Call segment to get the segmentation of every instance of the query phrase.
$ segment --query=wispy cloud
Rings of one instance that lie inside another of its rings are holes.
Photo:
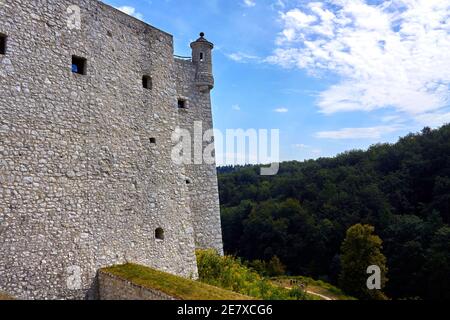
[[[375,126],[377,127],[355,128],[346,128],[334,131],[327,131],[317,132],[316,135],[317,138],[326,139],[332,139],[336,140],[345,139],[380,139],[384,135],[390,133],[395,132],[401,129],[401,126]]]
[[[119,7],[115,7],[119,10],[123,12],[140,20],[144,20],[144,18],[143,14],[139,13],[134,7],[128,6],[121,6]]]
[[[287,5],[283,2],[286,0],[277,0],[271,5],[272,9],[280,9],[278,8],[284,9],[286,6]]]
[[[280,113],[288,113],[289,111],[289,109],[285,108],[278,108],[273,110],[275,111],[273,112]]]
[[[232,106],[232,110],[237,111],[241,111],[241,107],[237,104],[233,105]]]
[[[300,143],[298,144],[294,144],[292,147],[299,150],[304,154],[305,158],[314,158],[319,156],[322,154],[322,150],[318,148],[312,147],[312,146]]]
[[[309,2],[303,6],[298,6],[285,9],[280,15],[284,27],[278,38],[276,51],[266,61],[288,68],[298,68],[306,70],[313,75],[321,75],[326,72],[340,76],[340,81],[319,94],[318,107],[323,114],[330,114],[346,111],[370,111],[382,108],[391,108],[417,121],[429,120],[442,124],[450,106],[450,60],[448,54],[450,50],[450,2],[446,0],[399,0],[387,1],[374,5],[364,0],[328,0],[321,2]],[[365,130],[369,137],[379,136],[374,130]]]
[[[437,112],[433,113],[428,113],[419,115],[416,117],[416,121],[420,124],[424,126],[438,127],[439,126],[444,123],[450,123],[450,112]]]
[[[256,0],[243,0],[243,5],[246,7],[252,7],[256,6]]]
[[[236,62],[243,63],[251,62],[252,61],[254,62],[261,61],[261,58],[257,56],[244,53],[240,52],[236,52],[234,53],[226,54],[227,57],[232,60]]]

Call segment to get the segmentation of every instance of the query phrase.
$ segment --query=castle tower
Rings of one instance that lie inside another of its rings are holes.
[[[196,77],[195,82],[200,91],[206,92],[214,88],[214,79],[212,69],[212,52],[214,45],[203,37],[206,35],[202,32],[199,39],[191,43],[192,53],[192,61],[196,68]]]
[[[210,93],[214,86],[212,52],[214,44],[205,39],[205,35],[202,31],[199,39],[191,43],[192,53],[191,59],[175,59],[175,68],[177,91],[178,97],[181,101],[179,111],[179,123],[182,128],[189,130],[194,138],[193,141],[192,150],[198,150],[198,145],[203,143],[203,151],[212,141],[202,141],[202,135],[198,135],[199,130],[195,130],[195,126],[200,124],[204,133],[213,128],[212,106]],[[194,161],[190,164],[185,164],[185,170],[188,183],[187,187],[190,203],[195,239],[196,248],[203,249],[213,249],[222,254],[223,250],[218,185],[216,164],[204,161]]]

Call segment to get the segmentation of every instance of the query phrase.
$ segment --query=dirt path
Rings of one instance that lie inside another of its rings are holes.
[[[312,291],[306,290],[306,293],[312,295],[316,296],[328,301],[333,301],[336,300],[329,297],[322,294],[317,293]],[[292,290],[292,288],[288,287],[284,287],[285,289]]]
[[[317,296],[325,300],[329,301],[333,301],[334,299],[331,298],[321,294],[306,290],[308,291],[305,291],[309,294]]]

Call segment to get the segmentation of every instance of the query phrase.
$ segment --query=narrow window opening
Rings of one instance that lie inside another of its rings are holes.
[[[152,144],[156,144],[156,138],[150,138],[150,143]]]
[[[164,230],[161,228],[157,228],[155,231],[155,238],[158,240],[164,240],[165,236],[164,235]]]
[[[190,179],[186,179],[186,184],[188,185],[192,184],[192,181]]]
[[[84,75],[86,75],[86,71],[87,61],[85,58],[74,56],[72,56],[72,73]]]
[[[186,100],[182,99],[178,99],[178,108],[181,109],[186,109]]]
[[[143,87],[143,88],[148,89],[152,89],[152,78],[150,76],[144,75],[142,79]]]
[[[200,54],[200,61],[203,61],[204,59],[204,54],[202,51]]]
[[[1,55],[5,55],[6,54],[7,44],[7,36],[3,34],[0,34],[0,53]]]

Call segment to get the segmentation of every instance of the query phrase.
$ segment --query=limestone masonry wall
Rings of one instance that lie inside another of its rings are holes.
[[[188,193],[190,197],[190,207],[192,211],[196,243],[197,248],[215,248],[219,253],[223,253],[222,234],[221,230],[220,213],[216,164],[207,164],[203,163],[186,165],[186,176],[190,183],[188,185]],[[175,63],[177,79],[177,91],[179,96],[187,100],[189,106],[185,109],[179,109],[179,119],[180,127],[190,131],[193,138],[194,136],[194,123],[201,120],[202,132],[213,128],[213,123],[211,109],[211,103],[209,89],[206,93],[198,89],[196,83],[196,67],[189,61],[177,60],[176,58]],[[208,145],[207,140],[202,144],[204,148]],[[194,138],[192,144],[192,150],[194,150]]]
[[[96,0],[7,0],[0,2],[0,35],[7,35],[7,52],[0,58],[0,290],[21,299],[93,299],[98,297],[96,274],[99,268],[127,262],[133,262],[185,277],[197,276],[195,247],[222,249],[216,165],[177,165],[171,159],[173,144],[170,137],[177,127],[191,127],[194,120],[202,120],[206,127],[212,127],[210,92],[194,84],[199,66],[192,61],[181,61],[173,58],[173,37]],[[81,29],[68,29],[68,6],[81,7]],[[87,59],[86,75],[76,74],[71,71],[73,55]],[[177,110],[179,96],[189,97],[189,109]],[[151,89],[142,88],[143,75],[151,76]],[[164,229],[164,240],[157,239],[154,232],[159,228]],[[186,176],[193,180],[191,184],[186,184]]]
[[[98,275],[99,289],[99,299],[102,300],[180,300],[178,299],[158,290],[152,289],[137,285],[131,282],[100,270]]]

